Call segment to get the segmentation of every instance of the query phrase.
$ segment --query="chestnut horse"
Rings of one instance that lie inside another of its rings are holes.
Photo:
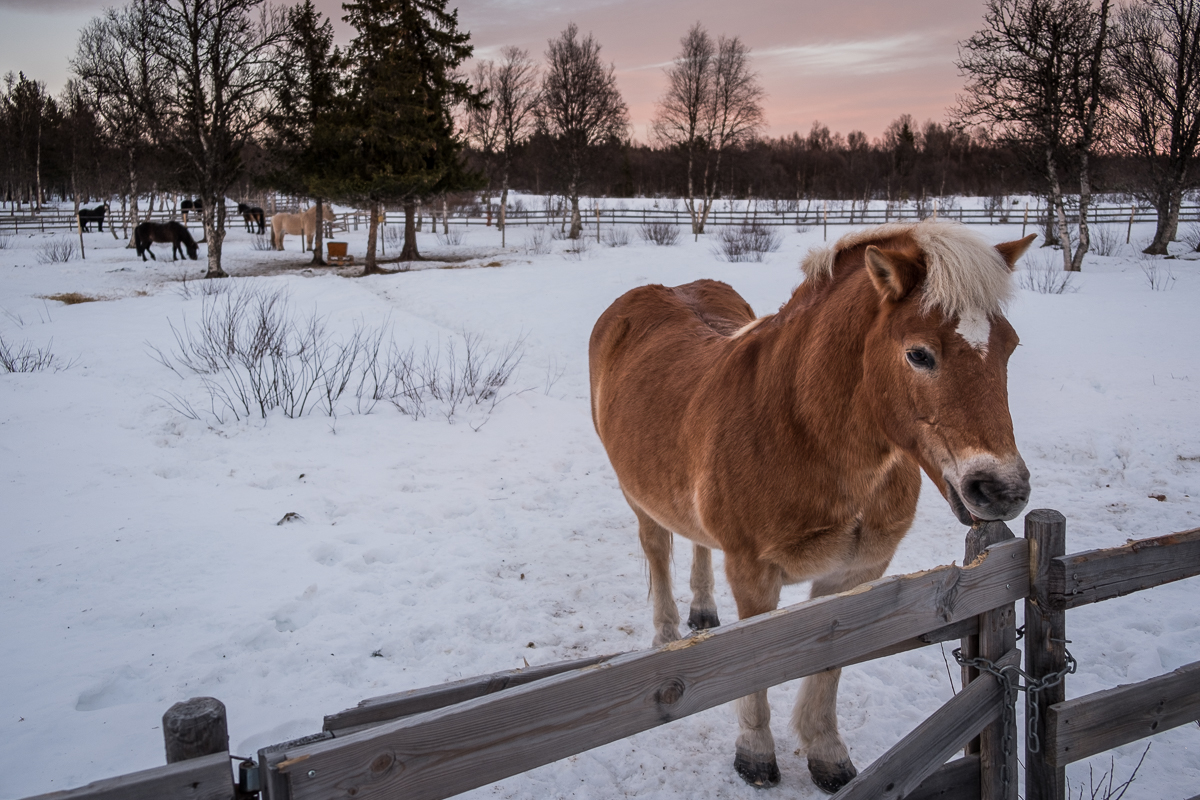
[[[307,249],[311,251],[316,230],[316,207],[312,206],[300,213],[295,214],[287,213],[275,213],[271,219],[271,245],[278,250],[283,250],[284,234],[301,235],[302,251],[305,252],[305,242],[307,242]],[[328,221],[334,221],[336,217],[327,203],[323,208],[323,220]]]
[[[882,576],[915,515],[923,468],[961,523],[1014,518],[1028,502],[1029,474],[1015,444],[1007,400],[1006,364],[1019,339],[1002,312],[1012,292],[1012,269],[1035,236],[994,246],[961,224],[929,221],[913,225],[890,224],[846,235],[833,247],[811,252],[802,265],[807,278],[777,313],[759,318],[729,285],[707,279],[676,287],[642,286],[621,296],[600,316],[590,337],[589,352],[592,419],[638,523],[641,543],[648,561],[656,646],[679,639],[679,616],[671,588],[672,531],[694,542],[689,627],[703,629],[719,625],[713,594],[711,548],[724,550],[726,572],[741,619],[776,609],[782,584],[811,580],[813,597],[841,592]],[[840,669],[806,677],[792,719],[816,785],[834,792],[857,774],[837,727],[836,698]],[[746,781],[762,787],[780,781],[765,689],[735,702],[740,727],[733,766]]]

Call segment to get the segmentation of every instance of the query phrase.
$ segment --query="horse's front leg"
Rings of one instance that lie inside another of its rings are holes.
[[[734,768],[747,783],[759,787],[775,786],[780,780],[773,736],[770,729],[770,712],[766,690],[762,690],[736,700],[735,705],[739,723],[739,733],[736,744]],[[777,609],[783,576],[778,568],[760,561],[754,554],[742,555],[728,552],[724,555],[726,572],[737,606],[740,620]]]
[[[838,731],[837,714],[837,695],[841,672],[839,668],[815,674],[805,678],[793,712],[792,725],[798,736],[807,755],[808,766],[813,782],[823,790],[833,794],[857,775],[857,771],[850,758],[848,750]],[[812,582],[811,598],[838,593],[879,578],[887,567],[887,561],[869,566],[854,565],[844,571],[823,576]]]

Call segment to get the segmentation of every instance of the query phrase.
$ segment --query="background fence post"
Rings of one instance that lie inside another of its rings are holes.
[[[980,797],[984,800],[1016,800],[1018,785],[1015,730],[1011,730],[1003,716],[983,730],[978,738],[968,744],[967,753],[978,753],[980,757]],[[1015,605],[1011,603],[978,616],[979,634],[961,640],[964,658],[983,658],[996,662],[1015,646]],[[967,532],[964,566],[969,565],[991,545],[1015,538],[1013,532],[1001,521],[978,523]],[[963,687],[981,677],[977,669],[963,667]],[[1010,723],[1015,721],[1015,708],[1007,717]],[[1005,736],[1009,736],[1007,755],[1005,749]],[[984,680],[997,680],[989,675],[982,675]]]
[[[1025,537],[1029,542],[1030,564],[1030,593],[1025,602],[1025,669],[1033,682],[1065,668],[1065,614],[1060,601],[1053,600],[1056,593],[1061,599],[1063,576],[1051,570],[1054,557],[1065,555],[1066,518],[1056,510],[1038,509],[1028,513],[1025,519]],[[1042,746],[1034,753],[1026,743],[1026,800],[1065,800],[1065,769],[1051,767],[1046,760],[1045,744],[1048,740],[1046,733],[1049,706],[1065,700],[1065,680],[1055,686],[1047,688],[1027,698],[1026,718],[1031,719],[1036,714],[1037,723],[1033,730]]]
[[[172,705],[163,716],[163,734],[165,742],[167,764],[181,761],[228,751],[228,732],[225,706],[219,700],[209,697],[198,697]]]

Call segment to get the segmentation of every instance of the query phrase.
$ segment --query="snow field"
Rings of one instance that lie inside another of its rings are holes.
[[[684,235],[677,247],[591,245],[579,256],[523,253],[526,229],[512,225],[504,253],[495,230],[471,227],[462,247],[447,247],[420,233],[422,252],[466,260],[426,263],[408,273],[359,279],[307,267],[294,236],[286,253],[255,251],[246,232],[231,228],[224,248],[233,285],[286,292],[296,315],[321,314],[335,333],[388,324],[398,345],[424,347],[473,333],[494,348],[525,337],[522,366],[493,411],[474,406],[449,423],[435,412],[416,421],[382,402],[372,413],[219,421],[183,417],[165,401],[173,392],[204,408],[207,397],[195,376],[182,379],[150,356],[173,346],[170,326],[194,325],[205,301],[198,285],[178,278],[203,274],[204,262],[142,262],[106,233],[85,235],[87,260],[41,265],[35,257],[43,235],[14,237],[0,253],[0,338],[51,348],[66,370],[0,375],[0,638],[6,645],[0,658],[0,799],[61,789],[163,763],[160,716],[172,702],[201,694],[221,698],[229,712],[232,751],[239,754],[321,729],[321,717],[373,696],[531,664],[647,647],[652,637],[646,578],[635,525],[590,422],[585,348],[593,322],[612,300],[635,285],[713,278],[730,282],[760,314],[773,312],[801,279],[797,264],[822,231],[786,232],[782,248],[762,264],[729,264],[714,257],[711,238]],[[1071,294],[1019,293],[1008,316],[1023,341],[1010,363],[1010,403],[1019,445],[1033,475],[1033,507],[1055,507],[1067,516],[1069,553],[1195,527],[1200,493],[1200,277],[1196,260],[1157,261],[1177,279],[1168,291],[1152,291],[1133,247],[1114,257],[1089,256]],[[721,707],[475,791],[473,798],[760,797],[732,771],[733,710]],[[1195,579],[1070,612],[1067,632],[1081,669],[1067,681],[1069,698],[1157,675],[1200,658],[1200,613]],[[952,695],[941,651],[935,647],[845,669],[838,708],[841,729],[861,770]],[[1186,799],[1200,790],[1200,728],[1191,724],[1157,736],[1128,798]],[[964,530],[927,480],[915,523],[888,572],[892,575],[962,560]],[[773,729],[787,796],[818,798],[787,722],[798,683],[772,689]],[[690,547],[680,541],[675,556],[676,595],[686,615]],[[1118,779],[1128,777],[1146,745],[1133,744],[1113,752]],[[1109,768],[1106,754],[1068,768],[1074,786]],[[68,306],[42,297],[75,291],[106,299]],[[718,607],[724,621],[736,617],[727,585],[718,579]],[[980,229],[997,242],[1018,237],[1020,224]],[[340,236],[360,259],[366,244],[363,230]],[[807,597],[802,585],[784,588],[784,604]],[[291,511],[303,519],[277,525]]]

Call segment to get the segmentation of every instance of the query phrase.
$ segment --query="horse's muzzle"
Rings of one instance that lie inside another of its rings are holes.
[[[982,520],[1012,520],[1027,506],[1030,492],[1029,471],[1020,455],[1009,461],[1000,461],[991,456],[977,457],[969,460],[961,477],[946,473],[945,477],[947,488],[947,498],[956,516],[964,524],[969,525]]]

